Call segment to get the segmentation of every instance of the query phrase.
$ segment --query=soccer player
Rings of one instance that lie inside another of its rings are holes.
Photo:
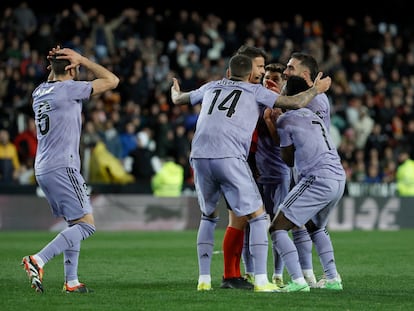
[[[342,282],[338,274],[335,262],[334,251],[331,240],[326,228],[330,211],[335,208],[343,195],[346,182],[345,172],[342,166],[340,157],[325,125],[321,118],[308,108],[303,108],[296,110],[288,110],[277,119],[277,129],[280,140],[282,159],[291,167],[295,166],[298,174],[298,181],[280,205],[276,216],[273,220],[269,229],[273,245],[279,253],[286,267],[291,278],[291,282],[280,290],[284,292],[310,292],[310,287],[304,276],[299,260],[298,250],[287,233],[295,227],[306,227],[314,244],[324,271],[326,280],[322,287],[331,290],[342,290]],[[294,94],[298,91],[309,88],[303,77],[293,76],[287,79],[286,94]]]
[[[325,91],[329,88],[331,81],[329,77],[320,80],[321,72],[316,79],[313,87],[306,91],[291,97],[280,95],[267,89],[260,84],[253,84],[248,82],[252,71],[252,59],[244,55],[235,55],[229,61],[229,78],[209,82],[197,89],[189,92],[181,92],[178,81],[174,77],[171,89],[171,97],[174,104],[197,104],[201,102],[201,110],[191,148],[190,161],[194,171],[196,189],[200,208],[202,213],[197,238],[197,249],[199,268],[198,291],[211,290],[211,276],[210,272],[214,241],[214,232],[218,217],[216,209],[218,201],[221,195],[225,197],[237,217],[247,217],[250,229],[249,241],[249,247],[254,259],[254,291],[259,292],[273,292],[279,289],[276,285],[268,281],[267,270],[268,238],[268,220],[259,191],[247,162],[247,158],[253,132],[259,116],[258,104],[263,104],[269,107],[292,108],[304,107],[317,94]]]
[[[314,273],[312,257],[312,242],[308,232],[304,226],[300,228],[294,228],[292,231],[292,238],[298,250],[300,263],[306,280],[311,287],[319,287]],[[301,77],[306,81],[307,87],[311,87],[315,78],[319,71],[318,65],[316,59],[310,54],[302,52],[294,52],[289,59],[286,68],[283,72],[286,78],[293,76]],[[305,107],[316,113],[323,121],[329,134],[331,120],[330,119],[330,105],[328,97],[325,93],[320,93]],[[292,167],[292,185],[297,182],[297,173],[295,167]],[[302,91],[306,89],[304,84]]]
[[[240,289],[252,289],[254,280],[248,276],[253,276],[253,263],[248,246],[249,242],[248,238],[249,234],[246,217],[237,217],[226,200],[229,216],[229,222],[226,229],[222,243],[224,267],[221,288]],[[249,78],[250,83],[258,84],[262,83],[262,79],[265,73],[266,52],[262,49],[242,44],[236,53],[250,57],[253,63],[252,72]],[[257,144],[258,138],[257,127],[253,132],[247,161],[256,181],[259,173],[256,164],[255,154],[257,150]],[[241,257],[245,267],[246,277],[242,277],[240,267]]]
[[[258,134],[258,147],[255,155],[257,168],[259,172],[257,182],[261,191],[265,208],[271,220],[274,218],[278,207],[289,191],[291,179],[290,169],[282,159],[281,156],[278,138],[276,131],[276,121],[281,112],[281,108],[273,109],[267,108],[261,105],[261,116],[257,124]],[[285,84],[284,74],[283,73],[286,66],[280,63],[272,63],[267,65],[266,64],[263,85],[272,90],[280,94]],[[273,269],[272,282],[276,284],[280,287],[284,287],[283,278],[283,273],[284,265],[276,249],[273,247]],[[252,267],[247,266],[245,257],[243,256],[246,271],[251,276],[253,272]]]
[[[308,87],[312,87],[313,81],[316,77],[319,71],[319,67],[315,58],[311,55],[306,53],[300,52],[293,52],[290,58],[283,73],[287,79],[292,76],[298,76],[303,78],[307,83]],[[330,129],[330,105],[328,97],[325,93],[320,93],[305,107],[310,109],[318,115],[323,121],[325,125],[328,130]]]
[[[64,265],[64,282],[63,291],[69,293],[87,293],[92,290],[78,280],[78,263],[81,246],[81,242],[91,236],[95,231],[94,219],[87,186],[81,173],[79,148],[82,124],[82,104],[92,96],[101,94],[118,86],[119,78],[104,67],[90,60],[71,49],[56,47],[50,51],[48,56],[50,72],[47,82],[42,83],[32,92],[33,102],[32,107],[35,115],[38,144],[35,162],[35,176],[37,182],[45,194],[54,217],[63,217],[68,226],[43,248],[35,254],[23,257],[22,264],[29,277],[31,285],[36,291],[42,293],[44,288],[42,283],[45,265],[56,256],[63,253]],[[79,69],[82,65],[96,77],[93,81],[78,81]]]

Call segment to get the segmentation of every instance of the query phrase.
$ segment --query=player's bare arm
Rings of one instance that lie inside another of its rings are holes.
[[[77,70],[79,66],[84,66],[88,70],[92,72],[96,78],[92,83],[93,90],[92,95],[96,95],[115,88],[119,85],[119,78],[114,74],[103,66],[92,61],[73,50],[68,48],[58,48],[52,50],[48,55],[55,54],[57,59],[66,59],[70,61],[70,65],[65,68],[67,70]]]
[[[176,105],[180,105],[189,104],[190,102],[190,97],[189,92],[181,92],[180,87],[178,80],[179,79],[173,78],[173,84],[171,88],[171,96],[172,102]]]
[[[119,78],[114,74],[103,66],[96,63],[92,61],[85,57],[82,57],[80,63],[83,66],[93,73],[95,75],[96,79],[92,81],[92,85],[93,89],[92,95],[100,94],[109,90],[114,89],[118,86],[119,82]]]
[[[272,109],[267,107],[264,111],[263,118],[269,131],[271,137],[273,141],[276,145],[279,145],[280,141],[280,140],[275,123],[277,119],[281,114],[282,113],[280,108],[276,108]]]
[[[331,79],[329,76],[322,78],[322,72],[320,72],[315,79],[314,83],[312,87],[305,91],[292,96],[279,96],[276,100],[275,105],[274,103],[274,108],[291,109],[297,109],[305,107],[316,95],[326,92],[329,88],[331,84]]]

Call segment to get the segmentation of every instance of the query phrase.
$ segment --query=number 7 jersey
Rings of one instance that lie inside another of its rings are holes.
[[[337,150],[322,119],[308,108],[302,108],[297,110],[289,110],[281,115],[277,121],[277,129],[280,139],[280,148],[289,146],[293,144],[295,149],[294,157],[295,161],[295,167],[298,173],[299,178],[310,175],[328,178],[338,180],[345,180],[345,173]]]

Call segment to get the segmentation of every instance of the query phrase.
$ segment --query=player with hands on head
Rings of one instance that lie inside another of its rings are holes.
[[[93,235],[96,229],[87,185],[81,173],[80,146],[80,139],[82,127],[82,105],[93,96],[99,95],[118,86],[119,78],[114,74],[104,67],[92,61],[71,49],[58,46],[50,50],[47,57],[50,63],[48,80],[36,87],[32,93],[33,102],[32,107],[35,116],[38,144],[34,166],[36,181],[44,193],[54,216],[63,218],[67,223],[68,227],[64,229],[50,242],[35,254],[23,257],[22,264],[29,278],[32,288],[41,293],[44,291],[43,282],[44,266],[53,258],[63,253],[64,273],[64,282],[63,291],[67,293],[87,293],[92,291],[78,280],[78,267],[81,242]],[[78,81],[80,65],[84,67],[94,75],[95,79],[91,81]]]
[[[250,58],[243,55],[235,55],[230,59],[229,68],[230,77],[206,83],[199,88],[188,92],[181,92],[178,80],[174,77],[171,89],[171,98],[174,104],[201,104],[201,109],[191,147],[190,162],[194,171],[195,185],[201,212],[201,218],[197,238],[197,249],[199,268],[198,290],[211,290],[211,262],[214,244],[214,231],[219,218],[217,211],[218,200],[223,194],[237,217],[247,217],[250,229],[249,239],[250,243],[249,247],[254,259],[254,291],[259,292],[272,292],[280,289],[274,284],[269,282],[267,274],[268,236],[268,217],[264,210],[262,199],[247,162],[247,158],[251,141],[252,134],[259,116],[258,104],[263,104],[268,107],[293,108],[297,109],[303,107],[320,92],[324,92],[330,87],[331,81],[330,77],[321,78],[322,72],[317,76],[313,87],[306,91],[293,96],[282,96],[266,88],[260,84],[253,84],[248,82],[252,69],[252,62]]]

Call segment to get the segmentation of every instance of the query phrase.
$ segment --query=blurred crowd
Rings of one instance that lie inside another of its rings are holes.
[[[331,105],[332,132],[348,176],[348,181],[371,183],[390,183],[395,182],[400,153],[407,152],[412,156],[414,143],[414,31],[398,24],[376,20],[369,14],[359,19],[350,17],[327,24],[322,20],[307,20],[300,14],[293,15],[287,20],[269,20],[254,16],[250,21],[238,21],[236,17],[225,19],[211,13],[203,15],[200,10],[159,10],[154,6],[138,9],[131,7],[119,10],[119,14],[105,15],[97,8],[83,8],[80,3],[75,3],[60,11],[46,14],[36,10],[23,1],[1,11],[0,28],[0,161],[9,157],[12,161],[12,172],[0,173],[16,184],[34,184],[32,168],[37,145],[31,107],[31,93],[35,86],[47,78],[47,52],[57,44],[72,48],[104,65],[120,77],[121,83],[117,89],[85,103],[81,153],[85,178],[92,183],[132,183],[136,181],[151,181],[166,162],[174,162],[182,167],[184,185],[191,187],[193,175],[187,159],[200,107],[175,106],[170,102],[169,93],[173,75],[179,78],[183,91],[191,90],[210,80],[218,79],[224,76],[229,58],[243,44],[261,47],[268,53],[268,62],[287,62],[292,52],[303,51],[312,54],[319,63],[321,72],[332,77],[332,86],[328,93]],[[82,79],[90,79],[87,72],[81,71]]]

